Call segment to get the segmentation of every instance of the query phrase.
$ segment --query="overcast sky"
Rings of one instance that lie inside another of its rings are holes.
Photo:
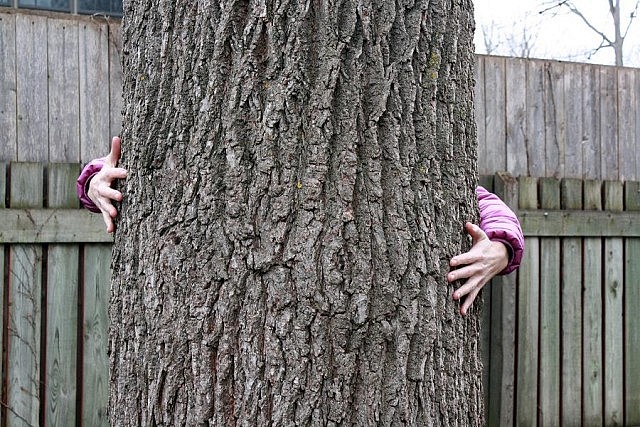
[[[553,1],[547,0],[474,0],[476,23],[475,45],[477,53],[487,53],[483,39],[483,29],[485,29],[493,45],[498,45],[493,54],[513,56],[512,50],[519,45],[524,31],[531,36],[532,53],[529,57],[557,59],[613,65],[615,62],[613,48],[603,48],[589,59],[589,52],[599,46],[601,38],[575,15],[566,8],[554,8],[542,14],[538,13],[548,8]],[[613,38],[613,21],[609,12],[608,0],[572,0],[574,4],[594,26]],[[624,66],[640,67],[640,18],[635,18],[624,44]],[[637,0],[621,0],[621,19],[624,29],[629,21],[629,16],[636,4]]]

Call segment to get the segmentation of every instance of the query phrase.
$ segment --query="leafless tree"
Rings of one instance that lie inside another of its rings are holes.
[[[635,4],[632,10],[628,15],[628,19],[625,23],[621,17],[621,11],[620,0],[608,0],[609,12],[612,18],[614,26],[614,33],[612,37],[603,29],[596,26],[583,12],[580,8],[575,5],[573,1],[570,0],[554,1],[545,2],[545,8],[539,14],[555,14],[559,10],[563,8],[567,9],[580,18],[581,21],[601,38],[600,44],[589,53],[589,58],[603,48],[612,48],[615,53],[615,64],[618,66],[624,66],[623,55],[623,45],[630,28],[637,15],[640,0],[636,0]]]

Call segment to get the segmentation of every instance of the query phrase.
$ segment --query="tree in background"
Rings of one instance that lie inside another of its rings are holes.
[[[483,425],[477,315],[459,316],[445,278],[450,257],[467,249],[462,224],[476,219],[476,149],[473,110],[473,8],[470,0],[400,2],[343,0],[339,2],[142,0],[125,2],[123,27],[124,97],[123,165],[129,171],[113,255],[114,268],[110,309],[111,425]]]
[[[607,0],[609,12],[613,22],[613,36],[607,29],[601,28],[591,21],[573,1],[569,0],[555,1],[546,2],[546,8],[539,13],[544,14],[551,14],[556,13],[558,9],[567,9],[579,18],[587,27],[598,35],[601,39],[600,45],[592,49],[588,55],[589,59],[592,55],[605,48],[613,48],[615,55],[615,65],[620,66],[624,66],[623,51],[623,45],[630,28],[637,15],[640,0],[636,0],[635,4],[626,18],[622,17],[621,12],[620,0]],[[603,6],[606,2],[602,1]]]

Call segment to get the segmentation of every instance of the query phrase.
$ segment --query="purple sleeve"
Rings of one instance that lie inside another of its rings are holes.
[[[87,195],[89,184],[94,175],[98,173],[102,168],[106,158],[99,158],[101,159],[96,159],[88,163],[83,169],[77,180],[77,194],[82,205],[91,212],[99,213],[100,210]]]
[[[504,243],[509,252],[509,262],[507,266],[500,274],[502,275],[510,273],[519,267],[521,262],[524,250],[524,236],[519,222],[514,212],[496,195],[479,186],[475,189],[478,199],[480,214],[480,228],[486,233],[490,240]]]

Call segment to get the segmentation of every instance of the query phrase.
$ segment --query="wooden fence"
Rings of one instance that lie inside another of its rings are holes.
[[[487,188],[491,188],[517,211],[525,234],[526,248],[522,265],[516,274],[496,279],[485,293],[483,354],[486,366],[485,387],[487,394],[488,425],[608,425],[640,425],[640,255],[640,183],[636,181],[610,181],[521,177],[516,180],[506,174],[481,180]]]
[[[527,237],[526,258],[518,274],[499,279],[485,292],[488,309],[484,311],[489,425],[578,424],[593,425],[640,424],[639,362],[640,342],[639,304],[638,203],[633,189],[640,177],[640,69],[477,55],[475,100],[480,172],[487,175],[504,169],[514,176],[534,176],[553,179],[499,179],[494,187],[520,214]],[[106,312],[110,257],[109,240],[99,217],[78,209],[72,188],[81,164],[107,153],[109,138],[121,130],[121,85],[119,21],[99,18],[0,8],[0,163],[0,205],[0,295],[2,342],[0,427],[19,425],[106,425]]]
[[[0,289],[2,362],[0,366],[2,385],[0,416],[3,426],[107,426],[106,409],[108,388],[107,331],[107,311],[111,259],[110,242],[99,217],[79,208],[74,183],[80,171],[79,164],[49,164],[45,169],[41,163],[0,163]],[[7,199],[10,209],[5,207]]]
[[[526,238],[525,258],[518,273],[497,279],[485,289],[483,355],[485,360],[488,425],[640,425],[640,266],[640,182],[631,182],[521,177],[517,180],[505,174],[482,179],[483,185],[501,195],[518,212]],[[79,164],[0,163],[0,177],[8,177],[0,187],[0,298],[3,354],[0,373],[2,379],[2,426],[107,426],[106,412],[108,385],[107,344],[107,310],[110,274],[110,236],[106,234],[100,216],[78,208],[74,182],[80,170]]]

